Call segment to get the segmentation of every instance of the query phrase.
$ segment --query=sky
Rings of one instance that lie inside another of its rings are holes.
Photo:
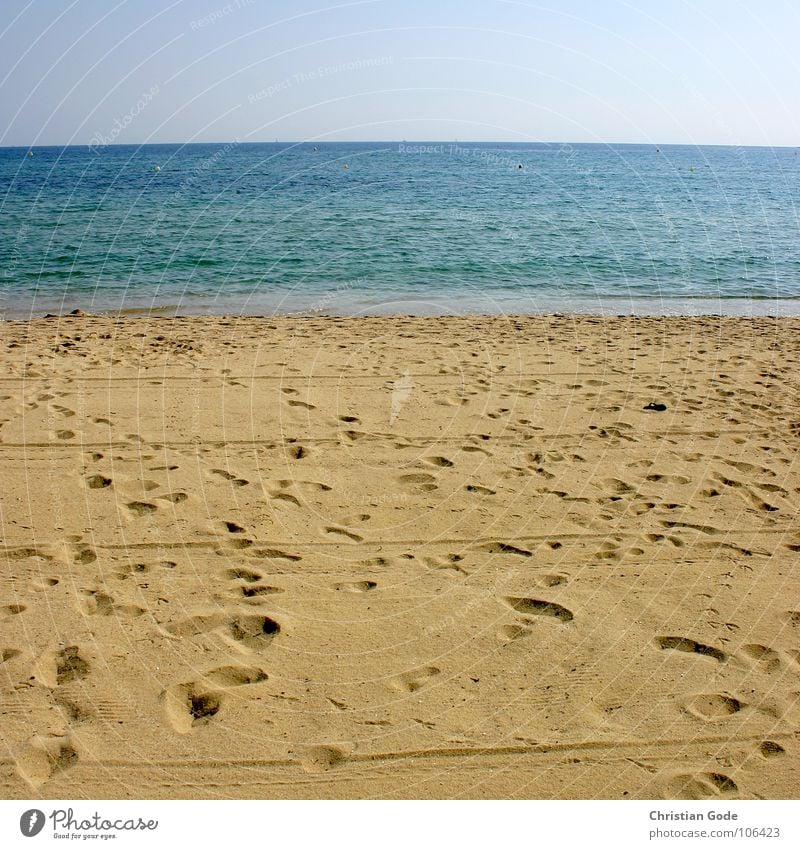
[[[294,141],[427,140],[764,145],[800,145],[800,111],[798,107],[800,4],[795,0],[628,0],[363,0],[2,0],[0,7],[0,145]]]

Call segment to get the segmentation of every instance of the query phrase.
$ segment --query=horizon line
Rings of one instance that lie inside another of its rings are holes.
[[[449,139],[433,139],[355,140],[326,141],[310,139],[298,140],[278,140],[242,141],[236,139],[209,141],[131,142],[115,142],[101,145],[69,142],[25,145],[24,144],[0,145],[0,150],[13,149],[30,150],[48,148],[88,148],[92,149],[159,146],[186,147],[196,145],[271,145],[279,144],[292,146],[307,145],[359,144],[392,145],[406,144],[421,145],[457,145],[480,144],[569,146],[603,146],[607,147],[620,146],[653,147],[687,147],[696,148],[707,147],[771,149],[800,149],[800,144],[751,144],[708,142],[699,143],[679,142],[575,141],[521,141],[499,140]]]

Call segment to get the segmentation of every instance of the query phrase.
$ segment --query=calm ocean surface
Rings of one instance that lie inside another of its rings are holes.
[[[800,314],[800,155],[797,149],[400,142],[396,143],[169,145],[45,148],[0,148],[0,316],[19,317],[78,307],[88,311],[177,307],[183,312],[254,313],[309,311],[337,313],[602,312]]]

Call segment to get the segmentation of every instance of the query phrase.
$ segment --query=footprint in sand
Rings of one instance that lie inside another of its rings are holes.
[[[571,622],[574,618],[574,614],[568,609],[556,603],[527,597],[504,597],[503,602],[517,612],[526,616],[543,616],[553,618],[563,623]]]
[[[86,590],[82,592],[85,597],[80,603],[80,609],[84,614],[89,615],[116,616],[121,617],[136,618],[146,613],[145,609],[133,604],[117,604],[112,596],[99,590]]]
[[[249,583],[254,583],[262,580],[264,576],[259,572],[246,568],[235,568],[227,570],[226,575],[230,580],[240,580]]]
[[[96,474],[86,479],[87,486],[91,489],[99,489],[106,488],[112,485],[112,479],[104,476],[100,474]]]
[[[465,491],[486,496],[491,496],[496,494],[496,491],[482,486],[474,484],[470,484],[465,486]]]
[[[400,692],[410,693],[418,691],[429,683],[432,678],[440,674],[440,669],[434,666],[424,666],[404,673],[396,677],[389,682],[390,687]]]
[[[30,680],[50,689],[85,678],[90,673],[90,665],[82,655],[82,651],[79,645],[72,645],[57,649],[50,649],[41,654],[34,663]]]
[[[714,721],[728,719],[742,710],[745,705],[738,699],[732,696],[717,693],[715,694],[698,694],[690,698],[685,705],[685,710],[692,715],[705,721]]]
[[[219,712],[222,704],[221,696],[213,692],[205,692],[195,684],[187,684],[174,687],[164,693],[162,697],[165,714],[170,724],[176,732],[183,734],[187,733],[195,727],[205,723]]]
[[[268,679],[267,673],[256,667],[232,664],[214,669],[204,674],[203,679],[217,686],[226,688],[231,687],[237,687],[261,682]]]
[[[672,636],[656,637],[656,644],[663,650],[671,650],[688,653],[693,653],[705,657],[709,657],[719,662],[723,662],[727,660],[727,655],[720,650],[687,638]]]
[[[781,671],[782,667],[782,663],[781,658],[777,651],[759,644],[750,644],[742,647],[742,653],[751,661],[755,663],[757,669],[762,672],[768,674],[773,674]]]
[[[227,570],[226,575],[230,580],[237,582],[237,588],[239,593],[246,599],[251,600],[251,603],[257,602],[261,597],[284,592],[281,588],[260,583],[264,576],[260,573],[256,571],[244,568],[235,568]]]
[[[35,789],[40,787],[55,775],[72,767],[78,762],[79,758],[73,739],[70,735],[36,735],[28,741],[15,758],[17,773]]]
[[[534,633],[533,629],[529,627],[526,620],[525,624],[519,623],[504,625],[498,630],[497,635],[500,641],[505,643],[524,638]]]
[[[410,473],[408,474],[401,475],[399,479],[401,483],[413,485],[420,485],[424,488],[427,487],[431,489],[435,489],[437,480],[434,475],[426,473]]]
[[[262,597],[282,593],[285,591],[281,588],[270,585],[260,585],[250,585],[240,587],[241,594],[249,603],[254,604],[258,602]]]
[[[443,456],[433,456],[424,458],[424,462],[439,468],[449,468],[454,466],[454,462]]]
[[[369,435],[364,432],[353,430],[342,430],[342,435],[352,442],[355,442]]]
[[[549,588],[566,585],[569,581],[568,576],[560,574],[547,574],[547,573],[537,577],[534,583],[543,588]]]
[[[136,516],[141,517],[151,515],[157,511],[157,506],[149,502],[133,501],[126,504],[126,507]]]
[[[228,633],[238,642],[252,651],[260,651],[270,644],[275,637],[280,633],[281,627],[276,621],[268,616],[250,615],[235,617],[228,626]]]
[[[662,798],[669,799],[694,800],[703,800],[723,798],[737,798],[739,794],[739,788],[731,778],[721,773],[713,772],[703,772],[695,774],[686,773],[674,775],[667,780],[662,791]]]
[[[87,705],[81,704],[73,699],[61,694],[53,694],[53,701],[54,703],[62,713],[69,725],[73,726],[87,722],[97,717],[97,712],[93,705]]]
[[[93,563],[97,560],[97,555],[91,548],[83,547],[78,550],[74,556],[74,561],[79,564],[86,565]]]
[[[353,593],[357,593],[357,594],[369,592],[377,588],[377,584],[375,581],[367,580],[348,582],[337,583],[332,585],[331,589],[338,592]]]
[[[520,548],[511,544],[502,542],[492,542],[479,546],[477,550],[492,554],[506,554],[524,557],[532,557],[532,552],[526,549]]]
[[[156,496],[157,498],[175,504],[181,503],[189,499],[188,493],[177,491],[175,492],[167,493]]]
[[[8,647],[0,649],[0,664],[8,662],[22,655],[22,651],[15,648]]]
[[[200,614],[167,626],[166,631],[176,637],[191,638],[215,632],[235,642],[236,645],[253,652],[260,652],[268,646],[281,630],[280,624],[268,616],[257,614],[245,614],[231,617],[221,613],[215,612],[208,614]]]
[[[211,474],[221,477],[226,480],[231,482],[235,486],[241,487],[247,485],[249,481],[237,475],[221,469],[210,469]]]
[[[345,528],[334,526],[328,526],[324,528],[324,532],[329,535],[344,537],[352,542],[357,543],[363,542],[363,537]]]
[[[227,631],[236,641],[252,651],[260,651],[268,646],[276,636],[280,633],[281,627],[276,621],[268,616],[252,615],[237,616],[228,623]]]
[[[261,557],[271,559],[285,560],[291,562],[298,562],[302,560],[301,555],[295,555],[278,549],[268,548],[263,549],[253,549],[251,553],[253,557]]]
[[[225,700],[225,693],[213,688],[232,688],[256,684],[267,680],[268,676],[263,670],[253,667],[232,665],[214,669],[204,674],[200,680],[172,686],[163,692],[161,697],[163,709],[168,722],[177,733],[186,734],[198,727],[206,724],[220,712]]]
[[[768,759],[784,755],[786,750],[779,744],[773,741],[768,740],[761,743],[758,750],[762,757]]]
[[[200,636],[223,627],[227,620],[224,614],[216,612],[205,614],[198,614],[168,625],[164,628],[168,633],[176,637],[189,638]]]
[[[469,574],[463,567],[459,565],[464,558],[462,555],[452,553],[447,555],[435,556],[425,556],[420,559],[427,568],[434,570],[450,570],[465,575]]]
[[[311,746],[304,750],[300,758],[300,762],[304,771],[311,773],[318,772],[325,772],[338,766],[347,760],[347,753],[338,747],[327,745]]]
[[[271,492],[269,493],[271,501],[276,501],[288,503],[298,507],[302,506],[300,500],[295,496],[290,493],[279,491],[277,492]]]

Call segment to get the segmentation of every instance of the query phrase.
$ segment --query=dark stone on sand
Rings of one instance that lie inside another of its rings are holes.
[[[656,403],[652,402],[648,404],[642,409],[648,411],[664,412],[667,408],[667,405],[660,403]]]

